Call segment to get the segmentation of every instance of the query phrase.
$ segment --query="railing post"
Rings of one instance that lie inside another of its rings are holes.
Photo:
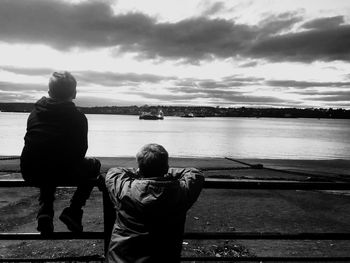
[[[103,203],[103,207],[104,227],[104,248],[105,256],[107,256],[109,245],[115,219],[115,209],[113,204],[110,199],[107,189],[105,187],[102,189]]]

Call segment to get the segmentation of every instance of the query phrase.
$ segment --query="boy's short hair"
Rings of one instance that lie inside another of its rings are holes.
[[[144,177],[159,177],[163,176],[167,173],[169,168],[168,161],[168,153],[163,146],[157,144],[148,144],[142,147],[137,154],[136,157],[141,175]]]
[[[63,72],[53,72],[52,76],[50,77],[49,84],[49,91],[50,97],[58,99],[67,99],[71,97],[75,94],[76,90],[77,82],[73,75],[70,73],[66,71],[61,71]]]

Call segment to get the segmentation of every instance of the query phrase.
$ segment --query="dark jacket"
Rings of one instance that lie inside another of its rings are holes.
[[[108,262],[148,262],[152,263],[161,262],[180,262],[180,258],[183,238],[184,227],[187,211],[193,204],[199,196],[204,180],[203,174],[198,170],[193,168],[179,169],[170,168],[168,173],[165,177],[159,178],[139,178],[138,174],[134,169],[116,168],[111,168],[106,175],[106,186],[116,209],[116,220],[112,234],[110,245],[107,258]]]
[[[25,144],[21,156],[21,167],[22,173],[25,179],[26,175],[31,176],[47,173],[49,168],[50,171],[63,171],[70,168],[84,159],[88,147],[87,138],[88,124],[85,115],[78,111],[74,103],[58,101],[50,98],[42,97],[35,105],[33,110],[29,116],[27,122],[27,131],[24,138]]]

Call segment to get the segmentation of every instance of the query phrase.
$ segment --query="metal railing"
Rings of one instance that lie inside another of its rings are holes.
[[[204,188],[213,189],[253,189],[260,190],[264,189],[285,190],[350,190],[350,183],[346,182],[310,182],[288,181],[275,181],[271,180],[267,181],[249,180],[217,179],[206,178]],[[184,239],[205,240],[233,239],[234,240],[350,240],[350,233],[287,233],[265,232],[188,232],[184,234]],[[62,232],[55,232],[49,235],[44,236],[39,233],[0,233],[0,240],[54,240],[77,239],[100,239],[104,240],[105,254],[107,251],[115,218],[115,212],[106,190],[102,190],[103,204],[104,232],[84,232],[80,233]],[[219,257],[182,257],[182,261],[213,261],[256,262],[289,262],[293,261],[316,262],[327,261],[350,262],[350,256],[348,257]],[[74,258],[40,259],[0,259],[0,262],[20,262],[37,262],[64,261],[73,262],[103,261],[103,255],[99,258],[79,257]],[[30,187],[32,186],[22,180],[0,180],[0,187]],[[74,186],[75,185],[67,184],[60,187]]]

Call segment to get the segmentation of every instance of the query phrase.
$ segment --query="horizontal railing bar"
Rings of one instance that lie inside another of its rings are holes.
[[[105,261],[105,258],[101,256],[97,255],[93,255],[91,256],[87,256],[69,257],[49,258],[0,258],[0,262],[90,262],[90,261],[94,262],[98,261],[103,262]]]
[[[62,240],[67,239],[65,240],[82,239],[104,239],[104,235],[105,236],[104,232],[83,232],[79,233],[67,232],[53,232],[55,233],[43,235],[39,233],[0,233],[0,240]]]
[[[184,234],[184,239],[201,240],[212,240],[225,239],[244,240],[250,239],[259,240],[350,240],[350,233],[286,233],[264,232],[188,232]],[[42,235],[39,233],[0,233],[0,240],[41,240],[86,239],[104,239],[104,232],[84,232],[80,233],[64,232],[57,232],[47,235]]]
[[[350,183],[320,182],[310,182],[288,181],[283,181],[271,180],[267,181],[251,180],[245,180],[223,179],[206,178],[204,186],[205,188],[218,189],[263,189],[296,190],[350,190]],[[0,180],[0,187],[28,187],[33,186],[20,179],[16,180]],[[60,186],[65,187],[74,186],[74,184],[70,183],[60,184]]]
[[[279,181],[271,180],[267,181],[251,180],[240,180],[224,179],[220,179],[206,178],[204,188],[227,189],[261,189],[298,190],[350,190],[350,183],[345,183],[323,182],[310,182],[288,181]]]
[[[338,261],[345,262],[350,262],[350,257],[181,257],[181,261],[208,261],[219,262],[223,261],[236,262],[340,262]]]
[[[242,262],[278,262],[276,261],[283,262],[337,262],[350,262],[350,257],[275,257],[269,256],[271,257],[181,257],[181,261],[211,261],[215,262],[219,261]],[[76,262],[103,261],[106,259],[101,256],[82,256],[80,257],[72,257],[50,258],[0,258],[0,262],[68,262]]]
[[[34,187],[33,185],[27,182],[22,179],[13,179],[11,180],[0,180],[0,187]],[[67,182],[65,183],[63,182],[59,184],[59,186],[66,187],[73,187],[77,186],[77,183]],[[97,180],[94,180],[91,182],[95,183],[95,186],[97,186]]]
[[[210,240],[224,239],[245,240],[249,239],[260,240],[350,240],[350,233],[288,233],[266,232],[189,232],[184,234],[184,239],[201,239]]]

